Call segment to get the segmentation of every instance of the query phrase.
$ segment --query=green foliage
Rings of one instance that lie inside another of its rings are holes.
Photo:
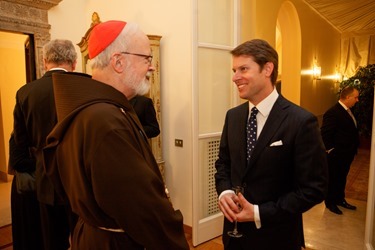
[[[373,108],[374,96],[375,72],[375,64],[371,64],[364,67],[359,67],[355,75],[346,80],[342,81],[340,84],[340,93],[343,88],[347,86],[355,86],[359,91],[359,101],[352,109],[353,112],[357,120],[359,131],[361,135],[368,138],[371,137],[372,125]]]

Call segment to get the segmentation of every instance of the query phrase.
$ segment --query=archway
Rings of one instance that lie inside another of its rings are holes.
[[[276,46],[279,56],[279,80],[281,80],[281,93],[290,100],[298,105],[300,104],[301,90],[301,29],[298,14],[294,6],[290,1],[287,1],[282,4],[278,14],[276,31]]]

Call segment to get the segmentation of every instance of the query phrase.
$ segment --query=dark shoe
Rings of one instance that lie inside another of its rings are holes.
[[[327,205],[326,207],[332,212],[339,215],[343,214],[341,210],[335,205]]]
[[[356,206],[352,205],[348,203],[344,200],[343,202],[336,204],[339,206],[343,207],[347,209],[354,210],[356,210]]]

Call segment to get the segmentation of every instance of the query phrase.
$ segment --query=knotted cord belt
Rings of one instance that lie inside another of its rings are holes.
[[[116,229],[111,228],[101,227],[98,226],[99,229],[106,231],[119,233],[123,233],[125,232],[124,230],[120,228]]]

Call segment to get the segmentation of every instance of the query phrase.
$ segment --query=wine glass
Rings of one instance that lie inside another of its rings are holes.
[[[227,232],[230,237],[239,238],[243,236],[242,233],[239,232],[237,228],[237,220],[235,220],[234,223],[234,229],[231,231],[229,231]],[[243,187],[239,186],[237,186],[231,189],[235,190],[234,191],[237,196],[239,193],[243,193]],[[240,205],[238,204],[237,204],[238,206]]]

